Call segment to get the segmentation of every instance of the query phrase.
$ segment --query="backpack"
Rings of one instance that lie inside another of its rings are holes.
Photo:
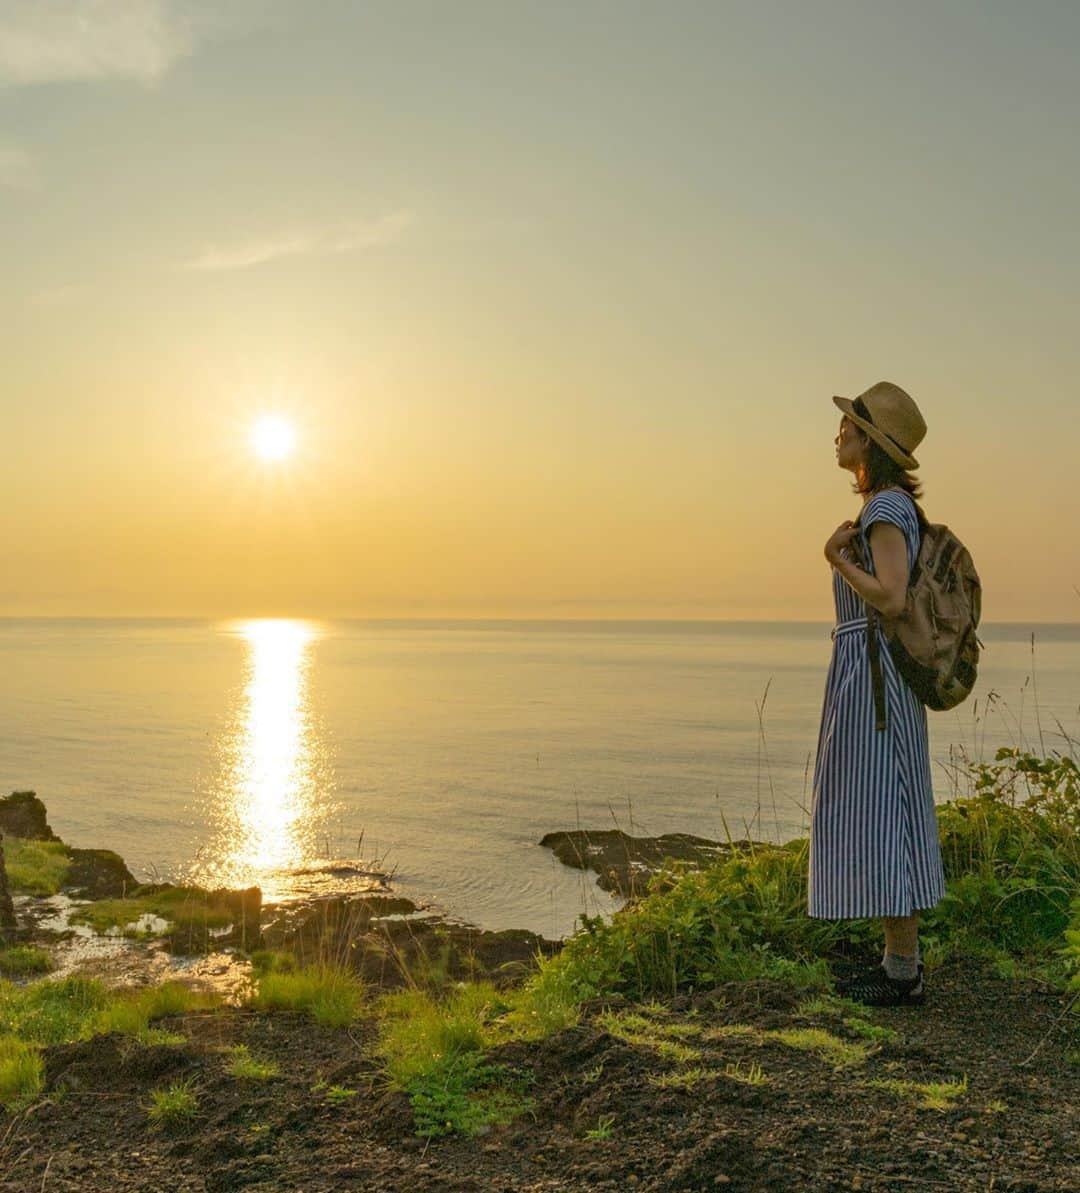
[[[924,704],[934,710],[949,710],[963,701],[971,692],[976,681],[980,648],[985,649],[976,633],[981,613],[981,584],[969,551],[947,525],[921,522],[919,552],[909,578],[904,613],[888,619],[867,602],[868,638],[877,728],[885,729],[884,686],[880,666],[877,626],[881,626],[896,669]],[[860,535],[849,542],[865,571],[869,544],[866,540],[865,555],[859,543]]]

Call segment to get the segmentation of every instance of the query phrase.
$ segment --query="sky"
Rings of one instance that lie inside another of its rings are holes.
[[[1070,1],[554,2],[0,0],[0,405],[6,486],[0,616],[641,617],[832,620],[827,538],[861,506],[833,452],[840,414],[831,399],[889,379],[913,394],[929,427],[917,454],[926,515],[953,528],[970,548],[982,580],[984,621],[1080,622],[1080,457],[1078,308],[1080,7]],[[293,424],[295,452],[272,463],[252,451],[251,426],[268,412]]]

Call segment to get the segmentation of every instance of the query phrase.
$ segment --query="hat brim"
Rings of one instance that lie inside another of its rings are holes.
[[[842,396],[833,395],[833,400],[839,409],[853,422],[861,428],[896,462],[906,469],[910,470],[917,469],[919,465],[915,457],[905,453],[889,440],[880,429],[867,421],[854,412],[852,400]]]

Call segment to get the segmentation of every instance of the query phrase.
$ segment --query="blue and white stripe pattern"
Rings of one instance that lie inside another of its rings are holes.
[[[809,838],[808,914],[814,918],[839,919],[910,915],[916,908],[931,908],[944,896],[944,878],[931,777],[926,708],[897,671],[882,633],[880,657],[886,696],[886,730],[876,730],[863,601],[837,570],[832,570],[836,619],[816,755]],[[868,540],[871,523],[884,520],[902,528],[907,541],[909,570],[918,555],[919,527],[913,500],[901,489],[879,491],[864,507],[860,521]],[[865,542],[863,551],[873,575],[873,558]]]

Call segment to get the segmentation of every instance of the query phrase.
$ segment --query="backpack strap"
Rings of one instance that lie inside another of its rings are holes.
[[[878,633],[879,612],[866,602],[867,612],[867,635],[876,723],[876,730],[884,730],[886,726],[886,714],[884,694],[884,686],[880,658],[880,643]]]
[[[872,688],[875,712],[875,730],[886,730],[886,712],[884,686],[880,657],[880,642],[878,632],[880,614],[878,610],[868,602],[864,601],[867,613],[867,643],[871,674]],[[861,522],[861,513],[856,522],[859,534],[865,545],[865,552],[860,548],[861,563],[864,571],[869,571],[866,557],[870,555],[869,541]]]

